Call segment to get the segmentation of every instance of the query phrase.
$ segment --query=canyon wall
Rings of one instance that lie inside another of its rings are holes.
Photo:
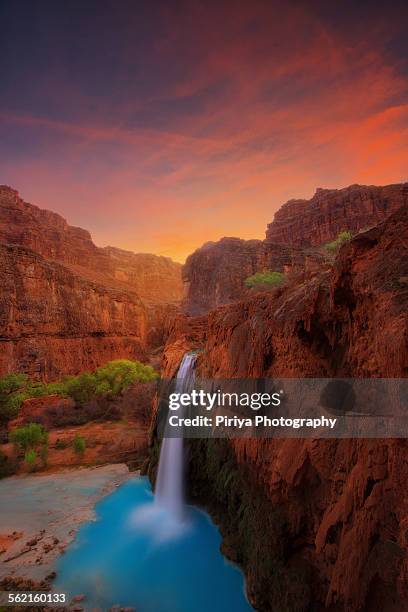
[[[341,231],[348,230],[353,232],[376,225],[400,207],[408,204],[408,183],[383,186],[372,186],[352,185],[343,189],[318,189],[315,194],[310,200],[298,199],[288,201],[275,214],[273,222],[268,225],[266,236],[267,241],[288,245],[306,246],[317,245],[333,240]]]
[[[250,240],[246,241],[238,238],[230,238],[226,237],[217,242],[210,242],[205,244],[190,255],[187,259],[182,272],[184,284],[184,297],[183,304],[186,311],[190,314],[198,315],[212,308],[229,302],[240,297],[245,291],[243,280],[257,269],[258,254],[263,242],[256,240]]]
[[[238,238],[224,238],[216,242],[208,242],[189,256],[183,269],[184,293],[183,307],[186,312],[193,315],[202,314],[213,308],[241,298],[249,293],[244,284],[246,278],[258,271],[272,270],[289,273],[321,267],[327,256],[321,245],[336,238],[341,231],[348,230],[354,233],[377,224],[403,205],[408,204],[408,183],[381,187],[355,185],[339,190],[318,189],[312,200],[290,200],[276,212],[273,222],[267,226],[266,240],[242,240]]]
[[[205,348],[206,359],[202,366],[207,376],[297,376],[356,376],[403,376],[408,374],[407,352],[408,326],[407,319],[408,289],[408,206],[404,206],[383,223],[358,235],[342,247],[333,266],[292,281],[274,291],[264,292],[212,311],[208,315],[208,338]]]
[[[99,248],[93,243],[89,232],[83,229],[70,226],[61,216],[23,201],[18,192],[6,186],[0,186],[0,242],[7,244],[17,244],[28,248],[48,259],[61,263],[88,279],[109,284],[115,288],[136,292],[145,302],[166,302],[179,301],[182,295],[181,264],[174,262],[170,258],[142,253],[137,254],[112,247]]]
[[[219,242],[207,243],[188,257],[182,271],[184,286],[183,308],[188,314],[197,315],[203,314],[209,310],[241,298],[249,293],[244,283],[245,279],[258,271],[273,270],[281,272],[290,272],[302,270],[306,267],[323,259],[316,249],[304,249],[297,247],[286,247],[280,244],[268,243],[258,240],[244,240],[237,238],[222,238]]]
[[[27,248],[16,245],[0,245],[0,281],[1,285],[0,308],[0,372],[22,371],[39,378],[55,379],[64,374],[74,374],[97,366],[114,358],[122,357],[146,359],[146,328],[147,322],[146,309],[137,294],[113,289],[101,284],[83,279],[60,264],[48,260]]]
[[[330,440],[234,439],[230,440],[193,440],[189,442],[189,489],[191,496],[208,506],[221,523],[224,552],[244,567],[250,599],[260,611],[285,610],[302,611],[326,609],[338,612],[374,611],[399,612],[408,607],[407,440],[381,440],[345,439]],[[284,287],[251,296],[211,311],[206,317],[181,319],[170,335],[164,358],[165,374],[171,376],[177,368],[182,352],[192,347],[202,349],[198,359],[198,373],[205,377],[382,377],[407,377],[408,370],[408,208],[405,204],[380,225],[359,234],[342,247],[332,267],[312,271],[298,278],[293,277]]]
[[[119,357],[147,359],[149,350],[164,342],[169,321],[175,316],[182,294],[181,266],[168,258],[145,254],[136,254],[111,247],[101,248],[95,246],[86,230],[72,227],[59,215],[24,202],[16,191],[6,186],[0,186],[0,256],[1,260],[0,319],[0,372],[23,371],[40,378],[51,379],[66,374],[74,374]]]

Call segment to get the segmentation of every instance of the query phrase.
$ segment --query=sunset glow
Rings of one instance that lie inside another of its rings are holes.
[[[345,3],[331,11],[327,3],[247,2],[160,2],[146,3],[105,1],[50,3],[46,19],[36,11],[36,3],[20,3],[20,10],[0,9],[5,37],[1,42],[2,88],[0,118],[0,181],[18,189],[25,200],[60,213],[72,224],[90,229],[95,243],[170,256],[180,261],[203,243],[226,235],[261,239],[277,208],[289,198],[311,197],[317,187],[338,188],[354,183],[383,184],[407,180],[408,146],[408,94],[406,26],[407,10],[395,3],[393,7],[364,10],[364,3],[348,11]]]

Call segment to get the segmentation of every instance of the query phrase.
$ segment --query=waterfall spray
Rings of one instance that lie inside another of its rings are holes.
[[[173,438],[164,436],[161,448],[155,493],[155,504],[160,507],[167,510],[175,519],[181,521],[183,517],[184,494],[183,493],[183,438],[179,437]],[[178,371],[176,381],[176,392],[180,393],[189,391],[194,383],[194,369],[196,358],[196,353],[186,353],[183,358]]]

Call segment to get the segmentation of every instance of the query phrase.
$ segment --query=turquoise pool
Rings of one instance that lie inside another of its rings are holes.
[[[206,513],[194,507],[187,506],[185,523],[177,525],[155,507],[151,486],[146,478],[134,477],[96,505],[97,520],[81,527],[75,541],[59,561],[54,589],[67,592],[71,596],[83,594],[87,597],[82,605],[88,610],[95,608],[106,610],[115,605],[135,608],[136,612],[250,612],[252,608],[245,597],[243,573],[238,568],[227,561],[220,552],[221,537],[217,528]]]

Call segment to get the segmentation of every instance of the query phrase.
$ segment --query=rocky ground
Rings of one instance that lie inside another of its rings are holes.
[[[122,461],[133,467],[139,468],[146,456],[147,444],[147,437],[146,428],[136,422],[130,421],[92,422],[80,426],[54,429],[49,432],[49,438],[46,469],[42,467],[40,459],[37,460],[36,470],[52,472],[68,467],[87,466],[94,466],[100,464],[114,463]],[[74,451],[73,444],[75,436],[81,436],[85,441],[86,447],[84,452],[79,454]],[[1,451],[12,460],[15,452],[12,444],[8,443],[0,446]],[[27,473],[27,467],[21,461],[16,473]]]
[[[13,585],[22,587],[29,580],[39,583],[47,579],[52,579],[56,560],[73,540],[78,529],[81,524],[92,519],[94,515],[93,509],[97,501],[125,481],[129,475],[128,467],[123,463],[98,467],[68,470],[50,474],[15,476],[0,480],[0,495],[2,502],[0,506],[0,583],[3,588]]]

